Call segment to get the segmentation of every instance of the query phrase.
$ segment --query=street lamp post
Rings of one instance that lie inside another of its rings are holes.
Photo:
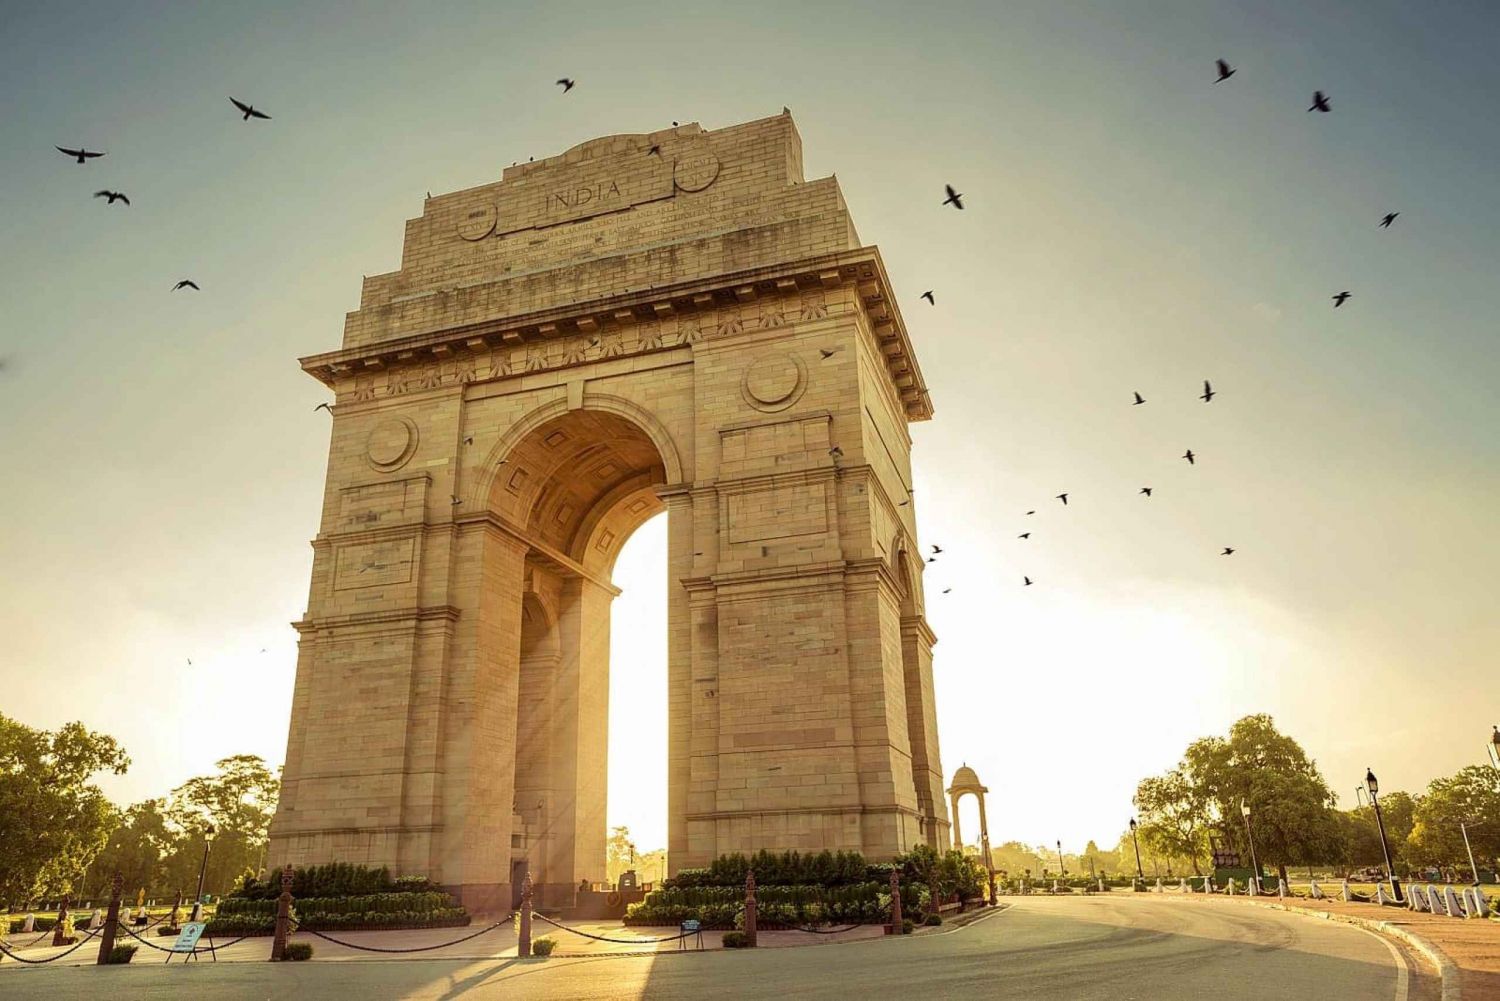
[[[1365,790],[1363,785],[1357,785],[1356,788],[1358,806],[1363,807],[1368,805],[1365,794]]]
[[[1378,782],[1371,769],[1367,768],[1365,783],[1369,796],[1370,802],[1374,810],[1381,840],[1389,884],[1394,898],[1398,902],[1403,900],[1402,891],[1395,875],[1390,855],[1386,833],[1383,824],[1383,818],[1378,802]]]
[[[1058,839],[1057,844],[1057,852],[1059,859],[1060,876],[1064,878],[1066,877],[1066,870],[1062,852],[1061,842]]]
[[[1242,798],[1240,806],[1247,832],[1247,840],[1249,844],[1252,860],[1253,878],[1257,884],[1255,888],[1258,893],[1261,888],[1260,883],[1261,873],[1255,848],[1251,818],[1251,809],[1247,802]]]
[[[1129,822],[1129,828],[1131,832],[1137,864],[1138,879],[1144,883],[1144,876],[1139,847],[1137,833],[1136,834],[1138,825],[1136,820],[1133,816]]]
[[[204,836],[205,846],[201,864],[197,890],[197,896],[195,901],[191,920],[195,922],[200,921],[202,916],[203,896],[206,873],[206,869],[211,843],[215,833],[215,827],[210,823],[206,825]]]
[[[1475,886],[1478,887],[1480,883],[1477,867],[1470,842],[1467,833],[1467,819],[1461,819],[1459,822],[1466,849],[1470,862]]]

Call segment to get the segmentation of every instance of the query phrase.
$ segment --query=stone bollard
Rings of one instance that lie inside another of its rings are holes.
[[[1471,888],[1474,896],[1475,909],[1474,913],[1476,917],[1485,918],[1490,917],[1490,910],[1486,896],[1478,885]]]
[[[1315,879],[1311,879],[1309,894],[1310,898],[1320,900],[1325,899],[1325,895],[1321,888]]]
[[[1156,893],[1164,893],[1164,886],[1161,878],[1159,876],[1156,881]]]
[[[523,882],[518,943],[518,958],[529,958],[532,954],[532,916],[533,884],[529,866]]]
[[[292,886],[294,878],[293,866],[288,862],[280,875],[281,886],[275,923],[271,961],[280,961],[284,959],[284,954],[290,927],[290,916],[292,900]]]
[[[1179,892],[1187,893],[1189,889],[1186,877],[1180,878]]]
[[[1461,918],[1465,916],[1462,906],[1459,901],[1454,889],[1451,885],[1444,886],[1444,897],[1446,909],[1450,917]]]
[[[60,946],[65,944],[65,926],[68,916],[68,908],[70,901],[70,895],[65,893],[61,900],[53,937],[53,946]]]
[[[756,919],[757,903],[755,895],[755,880],[753,870],[749,870],[747,874],[745,886],[745,933],[746,947],[753,948],[757,947],[757,936]]]
[[[1409,887],[1408,890],[1406,903],[1409,910],[1417,912],[1422,912],[1426,910],[1424,895],[1419,887],[1414,889]]]
[[[1231,897],[1235,895],[1236,885],[1234,878],[1230,877],[1228,880],[1227,889],[1227,895],[1231,896]]]
[[[1394,899],[1385,893],[1384,886],[1377,883],[1374,898],[1374,902],[1379,905],[1384,906],[1389,903],[1394,903]]]
[[[1290,890],[1286,880],[1283,878],[1278,878],[1278,897],[1283,900],[1290,895]]]
[[[1351,902],[1353,897],[1348,878],[1343,878],[1341,885],[1341,892],[1342,900],[1346,902]]]
[[[1425,890],[1429,912],[1435,915],[1442,915],[1446,913],[1442,897],[1438,890],[1433,884],[1427,884]]]
[[[1247,882],[1247,891],[1249,896],[1261,896],[1260,877],[1259,873],[1255,873]]]
[[[117,870],[114,874],[111,886],[111,895],[100,940],[100,946],[96,963],[100,965],[108,965],[110,953],[114,947],[119,917],[123,884],[123,875]]]
[[[27,912],[23,923],[22,932],[28,934],[35,932],[35,916],[33,912]]]
[[[898,870],[893,868],[890,875],[891,905],[891,923],[890,934],[897,935],[902,935],[903,922]]]
[[[179,888],[176,892],[173,906],[170,913],[168,927],[175,928],[179,928],[179,913],[182,900],[182,892]]]

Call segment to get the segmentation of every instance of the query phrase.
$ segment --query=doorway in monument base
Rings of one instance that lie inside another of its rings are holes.
[[[569,909],[580,890],[607,882],[607,816],[612,795],[640,810],[643,799],[656,803],[659,846],[666,846],[667,566],[665,505],[657,493],[668,472],[657,445],[640,425],[618,414],[585,409],[570,411],[534,426],[506,448],[488,498],[488,508],[523,529],[528,544],[522,584],[517,658],[513,795],[510,822],[510,876],[515,897],[519,880],[529,871],[537,907]],[[610,712],[615,688],[628,706],[642,684],[656,685],[653,719],[638,711]],[[622,604],[619,559],[628,539],[646,538],[646,559],[631,558],[622,581],[632,593]],[[623,787],[609,788],[611,744],[624,759],[616,773],[631,777]],[[641,751],[655,747],[655,759]]]

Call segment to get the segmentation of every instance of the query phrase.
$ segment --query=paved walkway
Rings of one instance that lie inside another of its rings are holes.
[[[108,996],[139,998],[213,997],[216,1001],[274,998],[414,998],[426,1001],[522,997],[547,1001],[581,999],[822,998],[844,1001],[918,992],[925,999],[997,997],[1094,1001],[1198,1001],[1264,1001],[1269,998],[1356,999],[1363,1001],[1437,1001],[1435,981],[1397,945],[1356,928],[1260,908],[1191,904],[1154,895],[1114,894],[1096,897],[1016,898],[1012,906],[961,927],[932,928],[914,936],[869,938],[824,948],[724,950],[685,954],[603,955],[523,960],[502,957],[417,959],[403,962],[328,962],[331,950],[305,963],[230,962],[116,967],[77,966],[0,970],[0,996],[43,997],[60,1001]]]

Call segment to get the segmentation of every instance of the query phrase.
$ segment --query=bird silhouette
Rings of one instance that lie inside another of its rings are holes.
[[[231,96],[229,99],[236,108],[243,113],[243,120],[248,122],[251,118],[255,118],[265,120],[270,120],[271,116],[257,110],[252,106],[236,99]]]
[[[935,305],[935,298],[932,290],[928,290],[919,297],[928,300],[931,305]]]
[[[1035,510],[1028,510],[1026,513],[1028,516],[1036,514]]]
[[[95,192],[93,197],[107,197],[109,205],[113,205],[116,200],[123,201],[127,206],[130,205],[130,201],[124,193],[105,189]]]
[[[1383,228],[1389,228],[1400,213],[1398,212],[1392,212],[1384,215],[1379,225]]]
[[[909,500],[904,500],[900,502],[898,506],[908,506],[909,502]]]
[[[1027,576],[1023,576],[1024,586],[1029,586],[1033,584],[1033,581]]]
[[[1334,308],[1338,308],[1343,305],[1346,300],[1353,295],[1348,291],[1343,291],[1331,297],[1334,302]]]
[[[1031,532],[1027,532],[1019,535],[1017,538],[1022,540],[1029,539]]]
[[[1190,465],[1195,465],[1195,454],[1191,449],[1187,449],[1182,457],[1188,461]]]
[[[839,349],[835,348],[836,349],[819,349],[820,356],[825,360],[832,357]]]
[[[1153,488],[1149,487],[1142,487],[1139,492],[1149,498],[1152,494]]]
[[[1146,401],[1138,392],[1134,392],[1134,398],[1133,405],[1140,405],[1145,403]]]
[[[575,80],[566,78],[556,80],[556,84],[562,86],[564,89],[564,93],[569,92],[575,85]]]
[[[928,564],[930,564],[936,561],[936,556],[927,558],[925,562]]]
[[[943,549],[939,546],[934,543],[931,547],[933,553],[938,554],[943,552]]]
[[[1316,111],[1326,113],[1331,110],[1327,96],[1320,90],[1314,92],[1312,100],[1312,105],[1306,110],[1309,112]]]
[[[64,154],[75,158],[78,164],[85,164],[88,159],[101,157],[107,154],[103,152],[97,152],[89,151],[82,147],[76,149],[72,149],[56,146],[55,149]]]
[[[1209,381],[1204,379],[1204,392],[1198,398],[1202,400],[1206,403],[1210,403],[1212,399],[1216,394],[1212,389]]]
[[[188,666],[192,666],[193,664],[191,658],[186,658]]]
[[[463,440],[464,444],[467,445],[472,446],[474,442],[473,436],[465,436]]]
[[[172,291],[180,290],[184,288],[189,288],[201,291],[198,285],[192,280],[181,280],[174,285]]]
[[[962,194],[955,191],[951,184],[945,184],[945,189],[947,197],[942,204],[944,205],[953,204],[957,210],[962,210],[964,207],[962,201]]]
[[[451,506],[457,506],[462,503],[461,499],[455,495],[450,495]]]
[[[844,454],[839,446],[836,445],[828,450],[828,454],[833,457],[842,457]]]
[[[950,587],[951,588],[947,588],[942,591],[943,594],[947,594],[951,592],[952,588]]]
[[[1059,499],[1065,506],[1068,505],[1068,493],[1061,493],[1063,494],[1056,495],[1056,499]]]
[[[651,156],[653,155],[660,156],[660,145],[652,145],[648,151],[647,156]]]
[[[1214,83],[1222,82],[1238,72],[1232,68],[1223,58],[1215,60],[1218,72],[1218,76]]]
[[[1222,552],[1221,555],[1227,556],[1231,555],[1236,551],[1231,547],[1225,547]]]
[[[327,410],[331,415],[333,411],[332,407],[329,403],[325,402],[318,405],[314,408],[315,413],[319,410]]]

